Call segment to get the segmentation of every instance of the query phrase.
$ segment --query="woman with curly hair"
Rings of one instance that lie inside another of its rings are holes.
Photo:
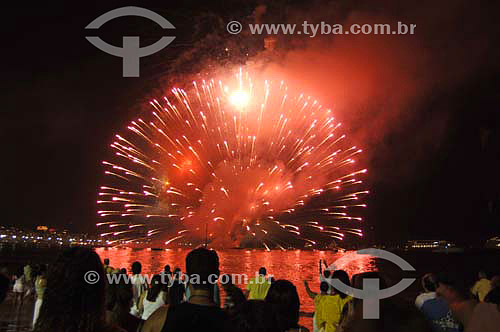
[[[47,286],[43,295],[43,301],[38,318],[35,325],[34,332],[125,332],[121,328],[108,326],[105,322],[105,313],[104,298],[106,282],[102,264],[98,255],[92,249],[75,247],[63,251],[50,267],[47,278]],[[94,278],[88,279],[91,274]]]

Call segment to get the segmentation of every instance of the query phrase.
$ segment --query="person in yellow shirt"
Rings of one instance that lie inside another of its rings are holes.
[[[472,294],[477,297],[478,297],[479,301],[483,302],[486,295],[490,292],[491,288],[491,282],[487,277],[486,273],[484,271],[480,271],[478,275],[479,279],[474,285],[471,290]]]
[[[105,274],[112,274],[114,272],[114,268],[110,266],[110,260],[107,258],[105,258],[103,262],[104,264],[104,266],[103,266]]]
[[[307,281],[304,281],[304,286],[305,284],[306,291],[310,298],[314,300],[315,310],[313,317],[313,331],[315,332],[319,331],[318,322],[318,314],[317,314],[323,298],[328,295],[329,288],[329,284],[325,281],[321,281],[320,284],[320,294],[318,294],[314,292],[312,292]]]
[[[323,332],[336,332],[348,313],[348,308],[347,304],[351,302],[352,297],[336,290],[334,295],[328,295],[329,286],[327,282],[321,282],[320,287],[321,293],[319,294],[311,291],[306,280],[304,282],[307,294],[314,300],[315,309],[313,325],[314,331]],[[347,285],[350,285],[349,278],[345,271],[339,270],[334,272],[332,277],[340,280]]]
[[[249,300],[264,300],[271,285],[270,280],[266,279],[267,272],[265,267],[261,267],[259,270],[259,275],[256,277],[251,279],[247,285],[245,294]]]
[[[45,291],[47,284],[47,275],[46,277],[47,271],[47,266],[44,264],[40,265],[39,274],[35,280],[36,302],[35,301],[33,320],[32,324],[33,328],[34,328],[39,315],[40,309],[43,302],[43,295]]]

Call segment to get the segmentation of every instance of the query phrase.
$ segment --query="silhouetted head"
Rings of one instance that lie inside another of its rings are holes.
[[[344,285],[349,286],[351,285],[347,272],[343,270],[337,270],[335,271],[334,271],[331,278],[340,280]],[[343,292],[339,290],[335,289],[335,294],[337,294],[342,298],[344,298],[348,295]]]
[[[328,278],[326,279],[330,278],[331,274],[331,271],[329,270],[324,270],[323,274],[325,278]]]
[[[436,277],[437,285],[436,292],[442,297],[450,304],[451,303],[458,302],[466,300],[470,298],[469,287],[463,276],[453,273],[449,271],[444,271],[437,274]]]
[[[492,277],[491,282],[491,287],[493,288],[500,287],[500,275],[495,275],[497,276]]]
[[[215,250],[210,250],[202,247],[192,250],[186,257],[186,272],[189,277],[189,280],[193,288],[198,289],[209,289],[213,286],[208,281],[216,281],[216,279],[219,275],[219,259]]]
[[[39,276],[44,277],[48,276],[47,275],[47,265],[45,264],[40,264],[37,269],[37,271],[34,276],[35,278]]]
[[[296,287],[289,280],[278,280],[272,284],[266,296],[265,301],[271,304],[278,318],[280,326],[280,330],[283,331],[296,327],[298,325],[299,317],[300,302]]]
[[[132,304],[133,296],[132,284],[128,282],[125,278],[121,278],[116,282],[108,283],[106,291],[106,310],[111,311],[110,319],[111,318],[110,323],[120,326],[119,325],[127,319],[129,314],[130,308]]]
[[[236,306],[246,301],[246,298],[242,290],[238,287],[233,284],[229,275],[225,275],[221,277],[221,281],[225,281],[222,284],[222,285],[226,294],[226,295],[230,297],[234,306]]]
[[[427,292],[435,292],[437,288],[437,282],[435,274],[429,273],[422,277],[422,285],[423,289]]]
[[[320,290],[322,294],[326,294],[328,292],[329,288],[329,284],[326,282],[324,281],[320,283]]]
[[[147,296],[147,300],[151,302],[157,301],[156,300],[161,291],[165,291],[167,286],[162,283],[162,279],[160,275],[154,275],[152,279],[151,280],[151,285],[149,290],[148,291]]]
[[[24,268],[22,267],[18,267],[16,271],[15,275],[17,278],[21,278],[24,274]]]
[[[500,305],[500,287],[494,287],[496,288],[492,288],[485,297],[483,302],[498,304],[496,305]]]
[[[222,274],[219,279],[221,283],[223,288],[226,289],[234,285],[232,281],[231,275],[227,274]]]
[[[105,282],[103,267],[100,258],[91,248],[74,247],[63,251],[50,266],[47,277],[47,285],[39,315],[34,331],[39,332],[67,331],[96,332],[102,330],[104,326],[104,304]]]
[[[265,276],[267,275],[267,271],[265,267],[261,267],[259,270],[259,275]]]
[[[140,262],[136,261],[137,262],[133,262],[131,267],[132,271],[133,274],[135,275],[140,274],[142,270],[142,266]]]
[[[487,273],[483,270],[481,271],[479,271],[478,274],[478,278],[481,279],[487,279],[488,277]]]
[[[103,260],[104,264],[105,265],[109,265],[110,263],[110,262],[109,258],[106,258]]]
[[[235,307],[228,321],[226,331],[237,332],[273,332],[280,331],[277,317],[273,311],[272,305],[262,300],[250,300],[235,306]]]
[[[168,264],[164,266],[164,272],[168,274],[172,273],[171,272],[171,269],[170,264],[169,266]]]

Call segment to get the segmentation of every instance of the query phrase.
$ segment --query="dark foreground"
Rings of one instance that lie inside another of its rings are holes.
[[[8,332],[21,331],[23,332],[31,330],[31,324],[33,316],[34,302],[34,298],[31,296],[26,297],[23,304],[22,308],[14,308],[13,298],[12,293],[9,293],[6,300],[0,306],[0,332]]]
[[[222,273],[242,273],[253,275],[260,266],[266,266],[269,272],[277,279],[288,279],[296,285],[301,301],[301,312],[310,313],[302,316],[300,323],[312,330],[312,314],[314,307],[312,301],[306,294],[303,284],[304,279],[309,281],[312,289],[317,291],[319,287],[318,263],[320,259],[327,260],[328,264],[338,261],[338,267],[347,271],[350,275],[370,271],[380,271],[390,287],[404,277],[418,278],[426,273],[439,271],[445,268],[451,270],[472,282],[480,269],[487,269],[493,274],[500,274],[498,263],[500,259],[500,251],[487,251],[481,250],[447,254],[426,252],[394,252],[409,262],[417,270],[413,272],[403,272],[392,263],[350,252],[342,254],[325,251],[313,251],[295,250],[285,251],[239,250],[218,250]],[[185,249],[162,251],[119,249],[96,249],[101,258],[109,258],[112,266],[130,268],[131,263],[136,260],[142,263],[144,273],[159,273],[165,264],[178,267],[185,271],[184,260],[189,250]],[[34,300],[32,296],[26,297],[22,308],[16,310],[13,305],[12,293],[10,293],[6,301],[0,305],[0,332],[11,331],[29,331],[33,314]],[[49,264],[57,257],[58,249],[14,248],[1,248],[0,253],[0,263],[6,264],[11,272],[30,261],[34,264]],[[403,301],[411,303],[422,289],[418,280],[413,285],[397,296]]]

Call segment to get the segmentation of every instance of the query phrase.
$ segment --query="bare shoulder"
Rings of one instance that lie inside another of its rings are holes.
[[[165,323],[168,310],[168,304],[157,309],[145,322],[142,329],[142,332],[159,332],[162,330],[163,326]]]

